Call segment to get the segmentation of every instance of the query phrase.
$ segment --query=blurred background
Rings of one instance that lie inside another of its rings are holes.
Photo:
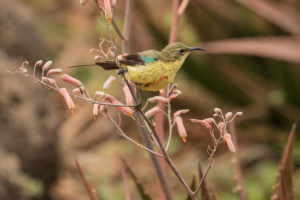
[[[31,64],[40,59],[54,61],[54,65],[64,67],[81,64],[93,63],[93,54],[89,53],[90,48],[97,48],[100,38],[106,37],[104,23],[94,2],[90,2],[82,8],[76,0],[53,0],[49,1],[31,0],[0,0],[0,173],[0,199],[13,200],[45,199],[62,200],[89,199],[75,168],[74,157],[77,157],[86,175],[102,199],[125,199],[121,172],[123,165],[120,158],[126,159],[150,195],[156,200],[158,193],[158,189],[155,173],[148,154],[118,135],[112,126],[102,117],[93,120],[92,105],[79,100],[76,101],[77,107],[75,116],[68,111],[61,97],[56,93],[36,84],[32,80],[21,75],[10,75],[7,70],[16,71],[24,60],[28,60]],[[241,111],[245,114],[236,121],[240,160],[249,199],[258,200],[270,199],[280,158],[292,123],[300,121],[300,1],[294,0],[251,1],[243,0],[220,1],[216,0],[205,1],[192,0],[180,20],[178,40],[189,45],[203,47],[208,51],[204,54],[193,54],[187,60],[175,80],[183,94],[173,102],[173,110],[188,108],[192,111],[184,117],[202,119],[212,116],[214,107],[219,107],[226,111]],[[132,53],[149,49],[161,49],[167,44],[172,16],[171,1],[144,0],[135,2],[133,22],[130,43]],[[189,183],[197,173],[198,160],[206,167],[207,161],[206,148],[210,141],[207,132],[196,125],[184,120],[188,133],[188,142],[183,144],[176,131],[171,145],[170,154],[178,168]],[[207,178],[215,187],[220,199],[238,199],[238,195],[232,191],[235,186],[230,154],[225,145],[218,149],[213,168]],[[81,80],[91,92],[101,89],[103,83],[112,73],[94,67],[73,69],[63,68],[65,72]],[[294,181],[295,199],[300,199],[300,148],[299,131],[297,129],[294,150]],[[186,195],[184,190],[172,173],[167,169],[169,183],[177,199],[183,199]],[[113,18],[122,31],[125,5],[123,1],[117,1]],[[121,125],[130,136],[141,142],[134,121],[124,118]],[[109,92],[117,97],[122,98],[120,81],[115,83]],[[140,199],[132,181],[128,182],[133,199]],[[113,30],[117,44],[121,47],[121,42]],[[143,93],[143,100],[154,93]]]

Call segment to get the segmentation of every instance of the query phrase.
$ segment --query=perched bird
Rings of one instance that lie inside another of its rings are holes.
[[[126,77],[137,86],[141,90],[153,91],[157,91],[165,87],[172,82],[177,72],[183,64],[185,60],[190,53],[195,50],[200,50],[204,51],[204,49],[197,47],[190,47],[184,44],[177,42],[167,45],[162,51],[148,50],[133,54],[121,54],[119,61],[122,68],[121,71],[124,72]],[[106,61],[102,62],[96,62],[96,65],[101,66],[103,69],[108,70],[119,69],[115,61]]]

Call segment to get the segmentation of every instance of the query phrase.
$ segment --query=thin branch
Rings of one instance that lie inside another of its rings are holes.
[[[124,37],[117,25],[115,21],[112,19],[112,24],[115,30],[118,35],[123,41],[127,41],[127,38]]]
[[[162,157],[164,156],[144,146],[127,136],[117,123],[110,115],[107,114],[105,115],[110,122],[116,127],[121,136],[133,143],[139,147],[157,156]]]
[[[178,16],[181,16],[184,12],[188,5],[190,1],[191,0],[183,0],[180,5],[177,12]]]
[[[134,0],[126,0],[125,17],[124,27],[123,34],[126,40],[123,41],[123,45],[122,50],[123,53],[129,53],[130,49],[129,42],[130,33],[132,26],[131,28],[132,22],[133,8]]]
[[[80,176],[83,182],[85,187],[88,192],[90,199],[91,200],[99,200],[99,199],[94,188],[92,188],[92,187],[86,178],[82,169],[77,159],[78,158],[74,158],[75,163]]]

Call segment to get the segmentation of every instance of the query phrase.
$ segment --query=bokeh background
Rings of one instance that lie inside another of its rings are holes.
[[[77,173],[73,158],[77,157],[88,178],[103,199],[124,199],[123,183],[121,173],[123,166],[121,158],[126,159],[150,195],[157,199],[158,189],[154,170],[147,153],[120,137],[109,123],[101,117],[93,119],[91,105],[78,99],[76,112],[74,116],[68,111],[61,97],[56,93],[36,84],[32,80],[21,75],[12,75],[6,72],[16,70],[25,59],[32,63],[40,59],[54,61],[54,65],[64,67],[64,73],[68,73],[81,80],[91,92],[101,89],[103,83],[112,73],[103,71],[96,67],[71,69],[65,67],[73,65],[92,63],[94,54],[89,53],[89,48],[97,48],[99,39],[106,37],[104,23],[95,4],[91,1],[84,7],[74,0],[52,0],[48,1],[32,0],[0,0],[0,199],[12,200],[21,199],[46,199],[65,200],[89,199]],[[192,111],[184,117],[202,119],[212,116],[214,107],[219,107],[226,111],[241,111],[245,114],[236,121],[240,157],[246,188],[250,199],[261,200],[270,198],[281,153],[287,140],[292,123],[300,121],[300,2],[296,0],[249,1],[245,0],[217,1],[192,0],[180,21],[178,40],[189,45],[203,47],[208,51],[204,54],[194,54],[189,57],[177,76],[176,81],[184,94],[173,102],[173,110],[188,108]],[[172,15],[171,1],[145,0],[135,1],[133,23],[130,40],[131,52],[135,52],[150,49],[160,49],[167,45]],[[173,139],[170,154],[181,173],[190,183],[196,174],[199,159],[204,167],[207,163],[206,148],[210,141],[207,133],[197,125],[185,121],[188,132],[188,141],[185,145],[175,133]],[[215,160],[215,164],[208,177],[208,181],[214,185],[221,199],[238,199],[238,195],[232,191],[235,186],[230,154],[225,145],[219,148]],[[294,181],[295,199],[300,199],[300,149],[299,132],[297,129],[294,150]],[[183,199],[186,195],[184,190],[170,171],[166,169],[170,185],[177,199]],[[130,136],[141,142],[133,120],[123,117],[122,126]],[[122,30],[124,15],[124,1],[118,1],[113,18]],[[122,99],[121,84],[118,80],[108,92]],[[133,199],[140,199],[131,179],[129,185]],[[142,93],[145,100],[154,93]],[[122,43],[114,32],[118,47]]]

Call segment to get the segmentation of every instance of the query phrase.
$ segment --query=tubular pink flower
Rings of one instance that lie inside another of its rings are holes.
[[[53,62],[50,60],[48,61],[43,65],[42,70],[45,71],[46,71],[52,66]]]
[[[80,0],[80,5],[86,5],[88,2],[88,0]]]
[[[117,109],[124,114],[128,116],[133,117],[133,111],[132,109],[128,107],[116,106],[115,108]],[[111,103],[119,105],[123,105],[122,103],[116,100],[112,102]]]
[[[106,94],[104,92],[100,91],[96,91],[95,93],[95,97],[99,97],[104,98]]]
[[[51,69],[47,72],[47,76],[56,74],[60,74],[62,71],[62,69],[56,68],[55,69]]]
[[[97,116],[100,108],[100,104],[94,104],[93,107],[93,114],[96,119]]]
[[[108,89],[115,80],[116,78],[114,76],[110,76],[105,82],[103,85],[103,89],[106,90]]]
[[[104,11],[107,19],[109,23],[110,24],[111,24],[112,16],[111,1],[112,0],[103,0],[104,4]]]
[[[207,119],[205,120],[191,119],[189,120],[194,123],[198,123],[201,124],[201,125],[206,127],[206,129],[211,130],[212,128],[211,122],[213,121]]]
[[[76,87],[81,87],[82,85],[81,81],[78,80],[66,74],[63,74],[61,78],[62,80]]]
[[[190,109],[186,109],[182,110],[179,110],[174,113],[174,117],[180,117],[181,114],[185,114],[190,111],[188,110]]]
[[[72,114],[75,108],[75,105],[72,99],[69,94],[68,90],[65,88],[61,88],[59,91],[59,93],[63,96],[68,107],[72,112]]]
[[[149,102],[153,103],[157,102],[155,103],[168,103],[169,101],[169,99],[165,97],[159,96],[155,96],[153,97],[148,99]]]
[[[126,85],[123,87],[123,91],[125,95],[126,100],[126,104],[129,105],[133,105],[133,98],[129,89],[127,85]]]
[[[175,118],[175,122],[177,126],[178,132],[184,143],[185,141],[186,143],[186,139],[187,135],[186,130],[184,126],[182,118],[180,116],[176,116]]]
[[[231,138],[231,135],[228,133],[227,132],[224,136],[224,140],[227,144],[228,147],[231,152],[236,152],[236,150]]]
[[[156,113],[161,112],[161,109],[157,106],[156,106],[152,108],[145,113],[146,117],[149,118],[153,117]]]

